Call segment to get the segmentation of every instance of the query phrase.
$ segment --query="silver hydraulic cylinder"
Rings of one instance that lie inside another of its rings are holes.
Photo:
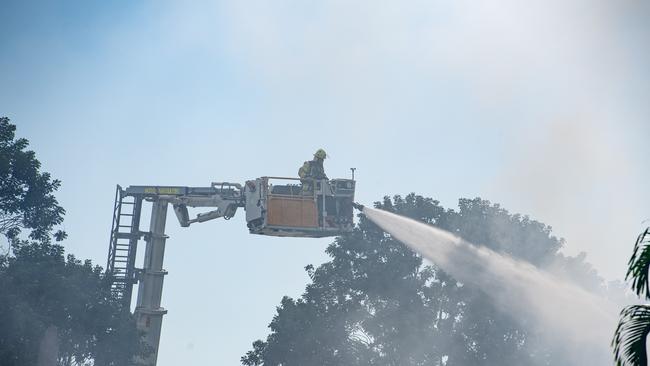
[[[135,363],[142,366],[155,366],[157,361],[163,315],[168,312],[161,305],[161,300],[164,277],[167,273],[163,268],[163,263],[166,239],[165,229],[168,201],[161,197],[153,202],[149,234],[146,237],[146,245],[144,263],[139,284],[136,306],[134,312],[138,330],[144,333],[144,340],[153,352],[144,358],[136,358]]]

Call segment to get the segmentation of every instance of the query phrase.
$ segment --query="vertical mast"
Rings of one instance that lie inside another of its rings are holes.
[[[145,358],[136,360],[138,365],[156,366],[161,331],[162,317],[168,312],[160,306],[162,294],[162,290],[164,277],[167,273],[162,267],[167,236],[164,234],[168,203],[163,197],[159,197],[153,201],[149,233],[146,236],[146,244],[144,264],[139,285],[136,307],[134,312],[138,329],[144,333],[144,340],[151,347],[153,352]]]

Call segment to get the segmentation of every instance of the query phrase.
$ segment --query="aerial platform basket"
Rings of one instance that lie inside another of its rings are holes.
[[[304,179],[280,177],[262,177],[245,183],[244,187],[246,218],[250,232],[256,234],[276,236],[311,237],[319,237],[336,236],[351,232],[353,228],[353,207],[355,187],[355,181],[350,179],[336,179],[328,180]]]

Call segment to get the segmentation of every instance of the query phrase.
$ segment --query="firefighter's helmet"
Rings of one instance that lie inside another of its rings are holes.
[[[325,159],[327,156],[327,155],[324,149],[319,149],[315,152],[314,157],[321,159]]]

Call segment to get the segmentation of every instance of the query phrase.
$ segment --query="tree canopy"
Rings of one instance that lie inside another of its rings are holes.
[[[110,278],[106,278],[101,267],[95,266],[88,260],[82,262],[69,253],[66,257],[63,246],[59,242],[65,238],[64,231],[55,231],[57,226],[63,222],[64,209],[59,205],[54,195],[61,183],[42,170],[34,152],[27,150],[28,140],[14,137],[16,128],[7,118],[0,118],[0,231],[9,241],[12,250],[0,255],[0,366],[31,366],[49,360],[62,366],[75,365],[129,365],[136,354],[144,350],[132,315],[123,309],[110,290]],[[30,232],[25,235],[20,235],[24,229]]]
[[[612,343],[614,349],[615,365],[620,366],[644,366],[648,364],[647,345],[647,340],[650,333],[650,304],[636,304],[625,306],[621,312],[619,322]],[[637,296],[646,300],[650,299],[650,288],[648,284],[650,273],[650,227],[647,227],[638,237],[634,247],[632,255],[628,263],[628,269],[625,280],[631,280],[631,288]]]
[[[0,257],[0,334],[0,364],[9,366],[16,365],[36,365],[44,335],[49,328],[56,329],[57,335],[59,365],[84,365],[94,361],[94,365],[127,365],[140,346],[139,339],[131,314],[122,310],[119,301],[111,294],[110,285],[101,268],[87,260],[83,262],[68,254],[66,259],[62,246],[49,243],[24,243],[14,246],[14,255]]]
[[[52,228],[57,225],[62,223],[65,211],[57,202],[54,193],[60,186],[60,180],[52,179],[49,173],[40,171],[41,163],[36,159],[34,151],[27,150],[29,143],[27,139],[15,137],[16,126],[10,123],[9,119],[5,117],[0,117],[0,233],[12,238],[17,236],[22,229],[30,229],[29,238],[44,241],[49,240]],[[64,231],[57,231],[54,235],[57,240],[62,240],[65,236]]]
[[[459,283],[431,263],[424,263],[421,257],[393,239],[361,214],[359,225],[351,235],[337,238],[326,250],[331,259],[317,268],[306,266],[311,281],[300,299],[283,298],[269,326],[271,331],[267,338],[253,343],[253,349],[242,357],[242,363],[249,366],[340,365],[442,365],[455,366],[484,365],[550,365],[573,364],[559,351],[550,349],[536,334],[495,307],[478,288]],[[525,216],[511,214],[500,206],[481,199],[460,199],[458,210],[443,208],[438,201],[410,193],[405,197],[397,196],[375,203],[376,207],[416,219],[452,232],[471,242],[527,261],[539,267],[553,266],[571,273],[580,273],[578,281],[587,286],[602,286],[602,281],[588,264],[584,262],[584,257],[565,257],[558,252],[564,242],[552,234],[551,227]]]

